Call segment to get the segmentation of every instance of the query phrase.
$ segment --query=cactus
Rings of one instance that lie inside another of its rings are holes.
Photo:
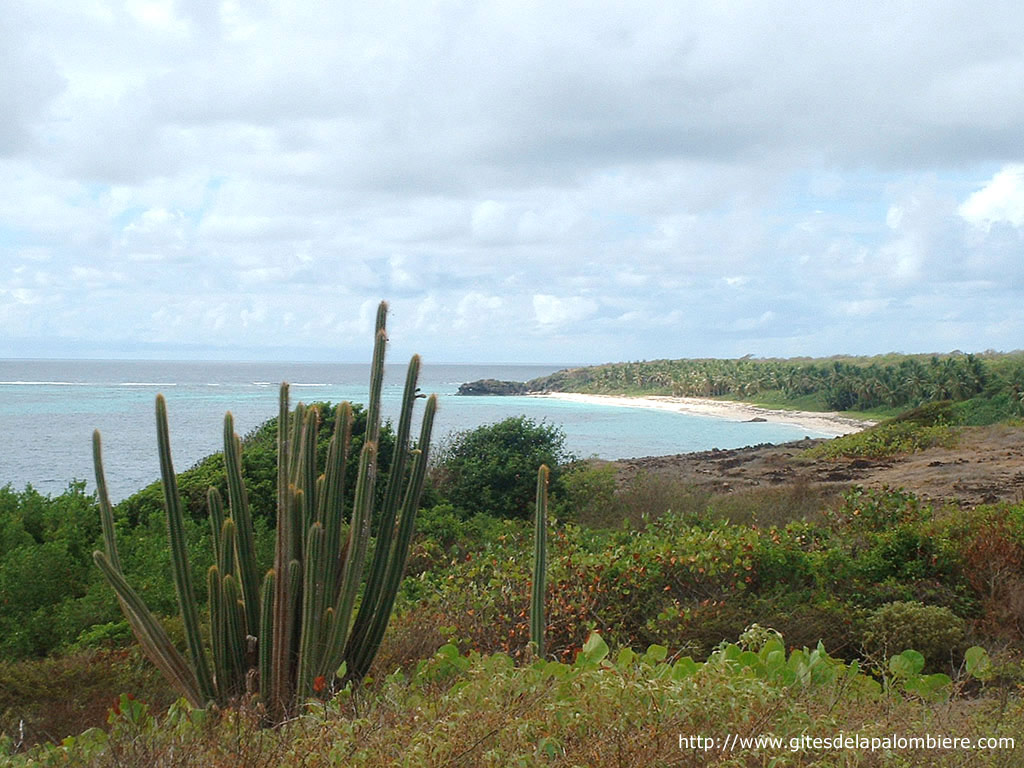
[[[345,472],[351,439],[352,409],[348,403],[339,404],[324,472],[317,471],[316,452],[319,411],[299,403],[293,413],[289,408],[287,383],[281,385],[279,406],[277,530],[273,567],[259,581],[247,495],[242,475],[241,446],[230,412],[225,416],[224,453],[228,493],[227,513],[220,493],[211,488],[207,498],[215,559],[207,574],[210,654],[204,648],[184,533],[183,514],[171,458],[165,401],[157,396],[158,443],[175,584],[187,642],[188,660],[179,652],[122,573],[114,533],[113,511],[106,492],[99,433],[94,433],[94,457],[105,549],[93,557],[118,596],[121,607],[144,651],[179,693],[195,706],[224,705],[247,693],[257,695],[271,720],[281,722],[301,701],[330,690],[329,682],[340,673],[357,680],[366,674],[384,635],[404,569],[426,473],[436,396],[427,399],[418,442],[413,446],[409,441],[420,363],[417,355],[410,361],[390,475],[380,508],[374,508],[382,381],[386,335],[386,304],[382,302],[377,317],[366,432],[361,452],[350,521],[344,520]],[[372,561],[365,567],[371,535],[375,542]]]
[[[547,555],[546,548],[547,526],[547,490],[550,472],[546,465],[541,465],[538,472],[534,529],[534,565],[530,612],[530,621],[531,643],[537,656],[543,657],[545,652],[545,613],[546,567]]]

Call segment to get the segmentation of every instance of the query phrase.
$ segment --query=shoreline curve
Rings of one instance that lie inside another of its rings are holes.
[[[795,411],[772,409],[736,401],[723,401],[709,398],[660,396],[656,395],[634,396],[587,394],[561,392],[532,393],[527,396],[557,399],[593,405],[605,405],[623,407],[636,407],[713,417],[734,421],[750,421],[755,419],[801,427],[832,436],[839,436],[854,433],[872,426],[877,422],[848,418],[836,412]]]

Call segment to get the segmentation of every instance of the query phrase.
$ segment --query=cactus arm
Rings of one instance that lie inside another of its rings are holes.
[[[246,656],[247,635],[244,629],[245,618],[242,598],[238,580],[230,574],[226,574],[222,579],[226,633],[226,646],[227,666],[230,676],[228,682],[221,688],[225,695],[232,696],[244,689],[247,671]]]
[[[301,698],[312,694],[313,673],[319,666],[321,652],[322,622],[322,595],[324,576],[323,538],[324,532],[321,523],[312,523],[307,538],[304,567],[300,646],[296,684],[296,692]]]
[[[230,517],[223,522],[218,553],[218,564],[210,567],[207,577],[210,618],[210,641],[213,654],[216,687],[221,705],[237,691],[245,676],[244,645],[246,634],[243,629],[245,619],[240,604],[240,595],[236,580],[231,573],[235,548],[236,530],[234,522]]]
[[[390,515],[390,525],[382,525],[381,532],[390,538],[390,530],[394,523],[406,478],[406,467],[409,456],[409,437],[411,429],[412,416],[418,390],[417,384],[420,367],[420,357],[414,354],[409,364],[400,415],[398,431],[396,435],[394,457],[391,464],[383,509],[385,515]]]
[[[536,508],[534,532],[534,566],[530,613],[531,641],[538,656],[543,658],[545,651],[545,607],[546,575],[547,497],[547,490],[549,479],[549,468],[543,464],[538,471],[536,498]]]
[[[300,516],[301,522],[301,541],[305,541],[310,526],[313,522],[317,506],[317,484],[316,459],[319,413],[319,408],[309,406],[306,410],[301,437],[298,465],[297,484],[303,493],[303,502]]]
[[[325,532],[329,512],[340,508],[343,503],[343,493],[345,481],[345,469],[351,435],[352,409],[348,402],[344,401],[335,408],[334,417],[334,430],[329,444],[324,473],[325,483],[325,492],[318,497],[317,520],[325,525]]]
[[[234,433],[233,418],[230,412],[225,415],[224,434],[224,455],[231,515],[236,525],[237,569],[245,612],[245,626],[248,634],[256,635],[259,627],[259,583],[255,552],[253,528],[246,489],[243,481],[240,438]]]
[[[281,557],[275,560],[275,571],[279,574],[275,581],[275,590],[273,611],[271,677],[271,694],[267,704],[278,719],[287,711],[292,694],[292,682],[291,675],[293,651],[293,639],[295,632],[295,607],[294,600],[300,588],[301,570],[297,576],[290,567],[295,560],[290,557],[290,542],[293,535],[291,528],[294,520],[293,509],[300,502],[301,493],[291,486],[288,491],[286,507],[278,511],[279,523],[285,520],[286,534],[278,536],[278,553]]]
[[[276,572],[272,569],[266,573],[261,589],[261,604],[259,633],[258,640],[258,686],[265,706],[275,698],[272,692],[273,632],[274,604],[276,589]]]
[[[279,410],[277,428],[277,452],[278,462],[277,495],[277,548],[275,552],[275,569],[279,568],[279,562],[281,553],[277,551],[282,545],[283,526],[287,525],[282,515],[287,506],[289,483],[288,471],[290,462],[289,423],[289,385],[285,382],[281,384],[279,398]]]
[[[342,402],[335,411],[335,430],[331,441],[325,475],[325,490],[321,499],[324,508],[319,517],[323,520],[325,530],[324,545],[327,555],[325,563],[327,574],[324,591],[325,605],[331,606],[336,596],[340,572],[339,556],[342,549],[342,542],[345,524],[344,519],[344,500],[346,481],[346,470],[350,448],[353,417],[351,405],[347,402]]]
[[[222,497],[217,489],[211,485],[207,492],[207,508],[211,529],[215,563],[222,573],[227,571],[224,560],[222,534],[225,520]]]
[[[409,365],[394,452],[389,473],[388,483],[376,531],[375,546],[365,591],[352,630],[349,644],[357,646],[365,642],[367,633],[382,599],[381,591],[392,552],[392,546],[402,489],[405,484],[406,467],[410,451],[408,444],[413,408],[415,403],[420,360],[418,355],[412,358]]]
[[[362,575],[369,535],[376,468],[376,444],[364,443],[361,453],[347,550],[341,583],[334,607],[334,616],[328,636],[325,653],[318,674],[323,675],[332,674],[341,662],[349,632],[351,616]]]
[[[96,429],[93,434],[93,454],[99,507],[106,554],[112,567],[120,572],[121,568],[116,542],[115,529],[112,506],[109,499],[103,466],[101,439],[100,432]]]
[[[156,403],[158,443],[168,529],[172,558],[175,585],[184,625],[187,644],[201,692],[206,698],[216,700],[216,693],[201,638],[197,603],[194,590],[185,537],[182,507],[171,457],[166,403],[162,395],[158,395]]]
[[[366,479],[370,480],[369,488],[370,492],[363,500],[367,505],[372,504],[373,486],[376,480],[376,452],[379,440],[384,364],[387,340],[386,323],[388,304],[383,301],[379,304],[376,318],[374,348],[371,365],[371,371],[363,454],[360,458],[360,467],[355,495],[345,567],[337,599],[334,622],[329,637],[324,669],[321,674],[333,673],[344,654],[350,630],[351,613],[355,603],[355,592],[362,574],[364,551],[370,536],[371,515],[368,506],[366,518],[357,524],[357,505],[361,506],[360,501],[360,484]],[[363,461],[366,455],[365,450],[368,445],[373,445],[374,455],[371,474],[364,476]],[[378,540],[375,550],[373,569],[377,570],[378,552],[386,547]],[[387,513],[382,516],[380,531],[393,527],[394,518],[392,513],[390,525],[385,526]],[[364,591],[364,600],[375,601],[373,589]],[[350,566],[356,563],[358,567],[353,574]],[[396,455],[403,447],[396,443]],[[386,551],[381,557],[386,558]]]
[[[93,448],[98,496],[106,553],[94,552],[94,560],[117,595],[119,603],[134,634],[147,656],[171,683],[174,688],[194,706],[199,707],[205,704],[193,672],[167,636],[165,631],[148,609],[141,598],[124,578],[118,556],[112,507],[109,500],[102,459],[101,438],[98,430],[93,433]]]
[[[380,596],[376,603],[374,612],[367,621],[365,633],[357,642],[350,641],[350,648],[346,650],[346,658],[350,658],[349,673],[354,679],[360,679],[369,671],[369,667],[379,648],[390,619],[395,599],[402,579],[415,526],[415,520],[426,479],[426,473],[429,462],[429,445],[438,401],[436,395],[431,395],[427,402],[423,418],[418,448],[410,452],[413,456],[411,471],[402,508],[396,539],[388,560],[382,583],[377,590]],[[368,581],[367,592],[372,587]]]
[[[366,430],[364,442],[378,443],[379,437],[381,410],[381,394],[383,379],[385,351],[387,340],[386,325],[387,303],[382,301],[378,308],[376,324],[374,349],[371,365],[371,375],[369,397],[367,408]]]
[[[127,582],[119,570],[114,567],[105,553],[97,551],[93,553],[93,559],[118,596],[121,606],[137,639],[148,657],[161,671],[176,690],[180,693],[195,707],[204,707],[208,700],[201,692],[195,674],[173,644],[163,628],[149,610],[139,595]]]
[[[229,677],[227,662],[227,647],[228,643],[224,593],[219,567],[213,564],[208,570],[207,575],[208,598],[210,615],[210,641],[213,659],[214,677],[216,687],[219,694],[217,700],[219,704],[224,704]]]
[[[290,637],[291,632],[289,602],[288,564],[292,558],[293,516],[291,511],[294,501],[294,493],[290,481],[291,449],[289,421],[288,384],[283,382],[280,390],[278,428],[278,498],[273,578],[268,577],[264,582],[262,627],[260,638],[260,685],[265,704],[272,716],[279,716],[287,706],[288,684],[286,679],[291,646]],[[268,583],[272,592],[270,611],[266,611]]]
[[[300,488],[299,471],[303,430],[305,425],[306,407],[305,403],[299,402],[295,406],[294,415],[290,420],[289,429],[288,479],[289,484]]]
[[[238,534],[238,530],[235,522],[230,516],[223,521],[221,538],[223,551],[217,553],[220,563],[219,568],[221,573],[221,577],[224,578],[237,572],[237,562],[236,558]]]

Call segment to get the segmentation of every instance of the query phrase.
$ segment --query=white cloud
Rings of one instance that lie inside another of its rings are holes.
[[[988,229],[995,223],[1005,222],[1019,228],[1024,226],[1024,164],[1013,164],[1004,167],[997,173],[980,189],[971,194],[959,208],[960,215],[976,227]]]
[[[1018,129],[1024,119],[1024,56],[1018,40],[1024,9],[995,0],[965,5],[729,5],[640,0],[639,5],[452,3],[344,5],[141,0],[115,5],[87,0],[17,4],[0,19],[0,179],[0,287],[9,348],[32,355],[36,339],[74,332],[95,349],[137,339],[184,346],[197,337],[223,350],[284,348],[293,341],[340,355],[328,332],[363,338],[380,297],[393,301],[395,325],[422,337],[419,349],[437,359],[587,359],[854,351],[1018,346],[1024,323],[1017,298],[1024,289],[1024,177]],[[908,310],[954,294],[965,311],[937,327],[931,313]]]
[[[577,296],[564,298],[546,294],[535,294],[532,299],[534,314],[537,322],[542,326],[561,326],[572,323],[577,323],[590,317],[596,313],[599,307],[597,302],[589,298]]]
[[[493,333],[495,327],[491,321],[495,312],[503,307],[505,301],[497,296],[484,294],[477,292],[469,292],[459,300],[456,310],[456,327],[468,331],[472,334]]]

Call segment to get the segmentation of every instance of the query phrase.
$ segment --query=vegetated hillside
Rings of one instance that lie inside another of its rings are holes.
[[[974,423],[990,423],[1021,411],[1024,394],[1024,352],[975,354],[953,353],[942,355],[888,355],[869,357],[766,359],[689,359],[615,363],[563,370],[525,383],[528,391],[559,391],[602,394],[651,394],[698,397],[726,397],[798,407],[809,410],[868,411],[881,409],[902,410],[938,400],[968,401],[977,397],[989,404],[989,414],[980,402],[967,409]]]
[[[252,709],[207,714],[166,707],[147,667],[111,625],[78,637],[76,656],[0,666],[0,759],[16,744],[20,719],[30,742],[77,734],[123,692],[106,733],[91,731],[60,745],[11,758],[14,764],[108,764],[389,765],[749,765],[1017,765],[1009,747],[973,752],[922,749],[894,752],[777,747],[713,752],[679,747],[678,736],[812,736],[950,733],[985,739],[1024,732],[1024,666],[1024,504],[1018,492],[1024,431],[1014,423],[981,429],[951,425],[954,405],[940,403],[844,438],[608,464],[585,462],[562,465],[552,490],[546,662],[531,663],[527,642],[531,565],[531,521],[467,492],[485,475],[489,486],[523,478],[519,463],[496,459],[519,445],[535,450],[534,435],[557,449],[559,435],[518,418],[480,431],[464,459],[486,454],[495,460],[439,467],[438,484],[423,511],[397,609],[368,686],[346,690],[279,730],[262,730]],[[25,525],[44,539],[54,514],[39,515],[23,506],[7,518],[6,535]],[[137,529],[143,560],[155,561],[159,553],[154,514]],[[917,472],[948,473],[941,492],[915,478]],[[159,583],[159,568],[151,563],[139,575]],[[16,550],[27,556],[34,551],[30,533]],[[32,574],[3,565],[0,579],[17,573]],[[76,706],[56,707],[70,696]]]

